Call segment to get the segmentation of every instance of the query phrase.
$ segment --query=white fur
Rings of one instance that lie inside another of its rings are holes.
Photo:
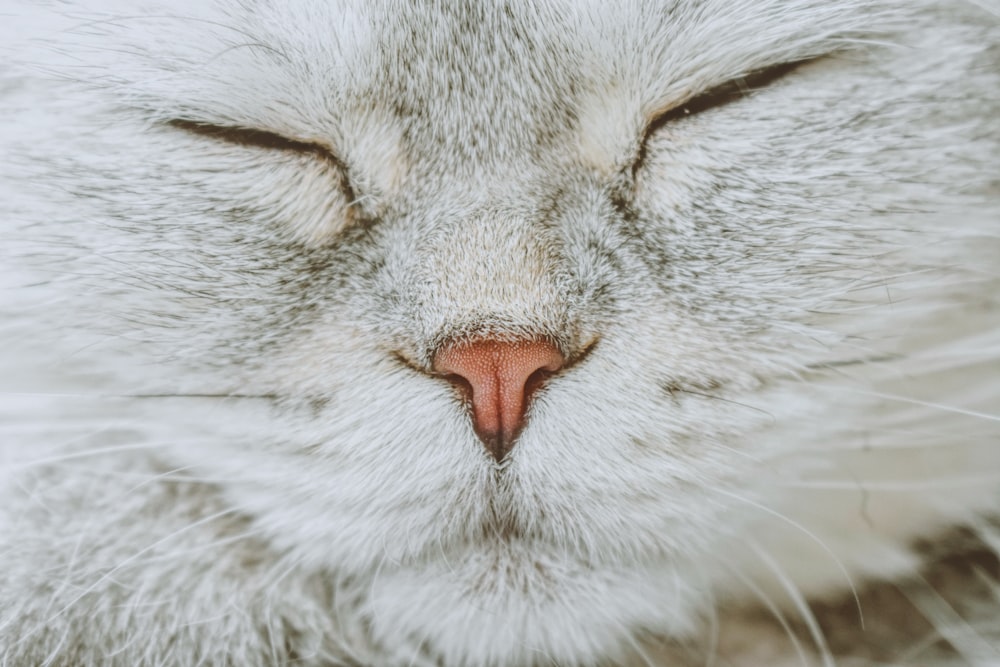
[[[634,664],[814,664],[913,660],[988,665],[1000,662],[995,572],[941,579],[934,563],[973,563],[957,531],[976,533],[976,559],[997,548],[991,524],[1000,500],[1000,134],[1000,22],[988,3],[779,0],[476,3],[413,7],[387,2],[72,2],[16,3],[0,31],[6,54],[0,76],[0,231],[0,662],[11,665],[264,664],[492,666]],[[515,448],[500,466],[485,452],[453,387],[427,372],[434,350],[450,339],[547,336],[574,362],[539,391]],[[809,60],[746,97],[645,130],[660,115],[752,70]],[[316,150],[270,149],[191,130],[196,124],[272,133]],[[951,646],[890,626],[914,610]]]

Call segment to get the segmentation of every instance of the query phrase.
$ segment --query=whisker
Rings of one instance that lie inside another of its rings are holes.
[[[772,422],[777,422],[776,417],[771,413],[761,408],[737,401],[706,393],[691,390],[679,387],[671,389],[676,392],[688,394],[735,405],[763,414],[770,418]]]
[[[750,538],[747,542],[780,583],[799,612],[815,643],[825,667],[835,667],[833,658],[824,634],[816,618],[802,593],[794,583],[781,569],[779,565],[769,553],[756,541]]]
[[[281,395],[270,393],[253,394],[235,393],[148,393],[144,394],[126,394],[114,396],[118,398],[143,399],[182,398],[203,399],[232,399],[255,400],[267,400],[272,401],[282,399]]]
[[[636,656],[640,658],[646,667],[657,667],[657,665],[636,639],[632,629],[627,626],[623,621],[617,624],[622,630],[622,635],[628,642],[634,651]]]
[[[854,582],[843,563],[836,555],[819,537],[799,523],[775,510],[740,495],[717,488],[704,487],[722,495],[735,499],[778,519],[798,530],[808,537],[828,555],[836,565],[844,577],[854,599],[861,627],[865,626],[860,597]]]
[[[200,393],[194,392],[133,393],[77,393],[55,392],[20,392],[7,391],[0,392],[1,396],[35,398],[72,398],[109,400],[122,399],[157,399],[172,398],[215,399],[280,400],[284,396],[274,393],[245,393],[211,392]]]
[[[141,444],[123,445],[89,449],[62,455],[48,457],[12,464],[3,468],[8,471],[20,471],[29,469],[33,467],[57,464],[63,462],[108,454],[130,451],[139,451],[153,449],[160,447],[158,443],[139,443]]]
[[[803,667],[809,667],[809,662],[806,651],[791,624],[779,606],[768,596],[766,592],[743,573],[731,568],[727,567],[731,573],[739,579],[761,602],[768,611],[777,621],[788,637]]]
[[[711,588],[707,588],[706,593],[710,600],[706,606],[709,611],[708,620],[708,647],[704,667],[715,667],[717,661],[720,642],[720,635],[721,631],[718,604],[714,592]],[[694,563],[700,574],[702,580],[709,581],[710,577],[706,576],[703,568],[696,563]]]
[[[147,564],[161,562],[169,562],[175,558],[200,553],[218,546],[224,546],[233,544],[263,535],[265,533],[263,528],[254,528],[254,529],[246,531],[184,549],[133,561],[135,563]]]
[[[931,622],[937,633],[957,650],[967,659],[972,659],[990,657],[994,659],[1000,658],[1000,649],[988,642],[935,590],[931,584],[921,577],[920,579],[924,585],[919,592],[902,586],[902,591],[914,606]]]
[[[100,584],[112,579],[113,575],[127,565],[137,561],[145,554],[159,546],[182,534],[218,519],[238,512],[237,508],[229,508],[198,520],[153,542],[131,556],[123,560],[84,589],[79,594],[42,622],[37,625],[35,629],[28,632],[17,641],[16,646],[25,643],[36,633],[49,625],[87,595],[97,589]],[[14,622],[17,618],[11,618],[8,624]],[[0,628],[5,628],[6,624]]]
[[[879,355],[829,361],[809,364],[804,367],[810,370],[829,370],[846,367],[864,365],[885,363],[905,359],[905,356],[896,354],[885,354]]]
[[[917,399],[899,395],[873,391],[857,388],[822,385],[826,388],[853,392],[862,395],[912,405],[931,408],[945,412],[992,421],[1000,422],[1000,415],[986,413],[978,411]]]
[[[150,482],[163,481],[210,485],[243,484],[254,482],[260,483],[269,481],[270,478],[265,475],[253,476],[226,477],[182,474],[184,470],[192,470],[197,469],[197,465],[189,465],[175,468],[164,472],[145,472],[137,470],[109,470],[101,468],[73,466],[72,470],[77,473],[90,473],[96,476],[111,477],[117,479],[138,479],[137,485],[127,491],[135,491]]]
[[[931,489],[942,489],[980,485],[994,485],[1000,481],[1000,474],[987,476],[974,476],[947,478],[940,478],[930,481],[889,481],[847,480],[825,480],[790,482],[777,481],[774,485],[789,488],[824,490],[846,490],[855,491],[861,488],[868,490],[906,492]]]
[[[999,17],[1000,17],[1000,4],[993,6],[987,4],[986,0],[967,0],[970,2],[980,8]]]

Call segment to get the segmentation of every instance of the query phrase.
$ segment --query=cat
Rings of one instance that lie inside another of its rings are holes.
[[[991,0],[705,0],[402,2],[378,0],[16,1],[4,6],[0,76],[0,247],[0,665],[282,665],[463,666],[1000,664],[997,513],[1000,505],[1000,6]]]

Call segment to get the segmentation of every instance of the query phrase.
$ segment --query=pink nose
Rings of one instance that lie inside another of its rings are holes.
[[[564,365],[564,358],[557,348],[549,342],[538,340],[504,342],[486,339],[478,341],[444,346],[435,356],[432,366],[435,372],[448,375],[450,380],[470,391],[475,430],[495,459],[500,462],[510,450],[518,433],[523,426],[529,398],[549,374],[558,370]]]

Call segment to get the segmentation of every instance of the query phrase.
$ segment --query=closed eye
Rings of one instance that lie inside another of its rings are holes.
[[[719,108],[746,97],[755,91],[763,89],[809,61],[795,61],[752,71],[724,83],[696,96],[656,117],[647,128],[647,133],[662,124],[711,109]]]
[[[318,143],[290,139],[278,134],[264,130],[208,124],[184,119],[174,119],[167,122],[169,126],[190,133],[232,144],[269,150],[279,150],[314,156],[326,162],[340,174],[341,187],[348,202],[353,202],[357,199],[350,185],[348,167],[326,147]]]
[[[633,166],[633,173],[639,169],[645,157],[647,142],[659,129],[671,123],[692,115],[719,108],[740,100],[761,89],[765,88],[813,59],[808,59],[784,63],[751,71],[739,77],[732,79],[667,110],[652,119],[646,127],[638,156]]]

